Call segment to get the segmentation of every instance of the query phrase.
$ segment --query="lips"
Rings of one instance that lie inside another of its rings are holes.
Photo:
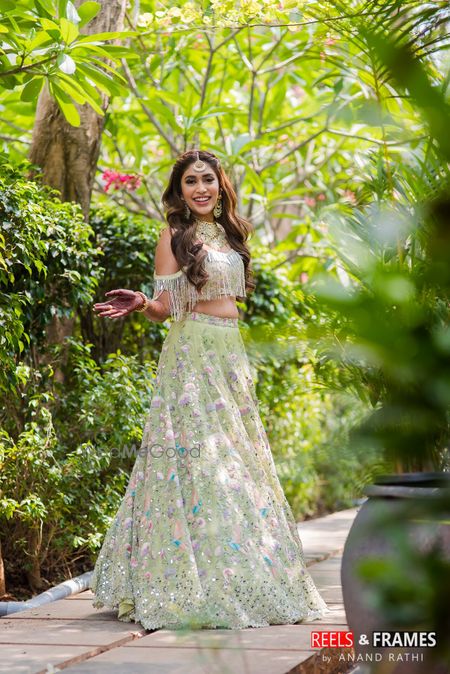
[[[207,203],[210,199],[210,197],[205,197],[207,198],[198,198],[192,199],[197,203]]]

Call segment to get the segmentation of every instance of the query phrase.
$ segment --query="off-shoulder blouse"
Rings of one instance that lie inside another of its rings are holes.
[[[154,274],[154,288],[153,299],[157,299],[165,289],[169,292],[169,306],[172,318],[176,321],[183,320],[187,312],[192,310],[196,303],[200,301],[216,299],[222,296],[233,296],[241,299],[246,297],[245,278],[245,270],[244,263],[239,253],[233,249],[224,252],[208,249],[204,264],[209,277],[199,294],[196,288],[188,279],[184,269],[168,275],[160,275]]]

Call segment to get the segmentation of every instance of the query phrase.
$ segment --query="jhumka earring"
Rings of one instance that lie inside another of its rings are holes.
[[[183,197],[181,197],[181,199],[184,203],[185,202],[184,216],[186,220],[189,220],[191,213],[191,212],[188,205]]]
[[[222,198],[220,195],[214,207],[213,212],[213,213],[215,217],[219,217],[222,213]]]

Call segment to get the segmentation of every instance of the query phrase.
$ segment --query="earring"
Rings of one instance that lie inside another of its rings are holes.
[[[222,197],[220,196],[217,201],[215,206],[213,210],[213,213],[215,217],[219,217],[222,213]]]
[[[186,202],[185,204],[184,215],[185,219],[188,220],[190,219],[191,212]],[[183,202],[184,201],[185,202],[185,200],[182,196],[181,198]]]

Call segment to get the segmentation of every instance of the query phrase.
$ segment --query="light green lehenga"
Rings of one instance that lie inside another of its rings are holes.
[[[293,516],[277,476],[268,440],[259,415],[257,399],[248,360],[237,319],[217,317],[190,311],[183,320],[172,322],[160,355],[151,404],[144,428],[142,443],[123,500],[105,538],[94,569],[91,587],[96,596],[92,606],[118,609],[119,620],[140,622],[145,629],[194,627],[238,629],[299,622],[322,617],[328,610],[305,567],[302,547]]]

